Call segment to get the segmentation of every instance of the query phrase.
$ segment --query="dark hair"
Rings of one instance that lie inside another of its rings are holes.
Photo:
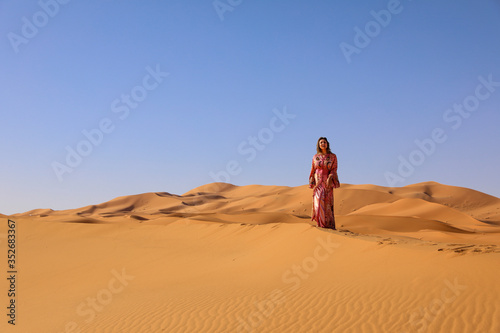
[[[322,153],[322,151],[319,146],[319,142],[323,139],[327,142],[327,148],[326,150],[328,154],[331,154],[332,153],[330,149],[330,145],[328,139],[325,137],[320,137],[317,142],[317,147],[316,145],[317,150],[317,153]]]

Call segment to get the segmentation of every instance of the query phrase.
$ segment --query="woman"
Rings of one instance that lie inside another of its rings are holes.
[[[329,143],[326,137],[320,137],[317,143],[317,154],[313,155],[312,166],[309,179],[310,188],[313,188],[313,205],[312,220],[317,222],[318,227],[335,229],[334,208],[334,202],[333,189],[340,186],[337,174],[337,156],[331,152]]]

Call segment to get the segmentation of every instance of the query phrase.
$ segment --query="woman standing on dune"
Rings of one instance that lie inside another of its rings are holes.
[[[333,189],[340,186],[337,174],[337,156],[331,152],[328,140],[324,137],[319,137],[316,148],[317,152],[313,157],[311,170],[309,180],[309,185],[313,190],[313,205],[312,220],[317,222],[318,227],[335,229],[334,208],[334,202]]]

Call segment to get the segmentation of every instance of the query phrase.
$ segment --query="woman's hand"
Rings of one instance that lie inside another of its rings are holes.
[[[330,174],[327,179],[326,184],[326,185],[329,189],[333,184],[333,176],[334,175]]]
[[[312,176],[309,180],[309,188],[313,188],[315,185],[315,181],[313,177]]]

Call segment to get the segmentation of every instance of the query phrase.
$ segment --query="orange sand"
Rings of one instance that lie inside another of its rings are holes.
[[[16,222],[17,268],[16,326],[7,325],[8,281],[2,277],[0,285],[2,308],[1,332],[340,332],[500,332],[500,199],[469,189],[428,182],[397,188],[368,185],[344,185],[335,191],[337,231],[316,228],[310,221],[311,191],[307,186],[293,187],[251,185],[241,187],[219,183],[201,186],[180,196],[167,193],[148,193],[117,198],[105,203],[71,210],[57,211],[38,209],[8,217]],[[0,244],[2,273],[6,274],[7,232],[7,217],[0,216]]]

